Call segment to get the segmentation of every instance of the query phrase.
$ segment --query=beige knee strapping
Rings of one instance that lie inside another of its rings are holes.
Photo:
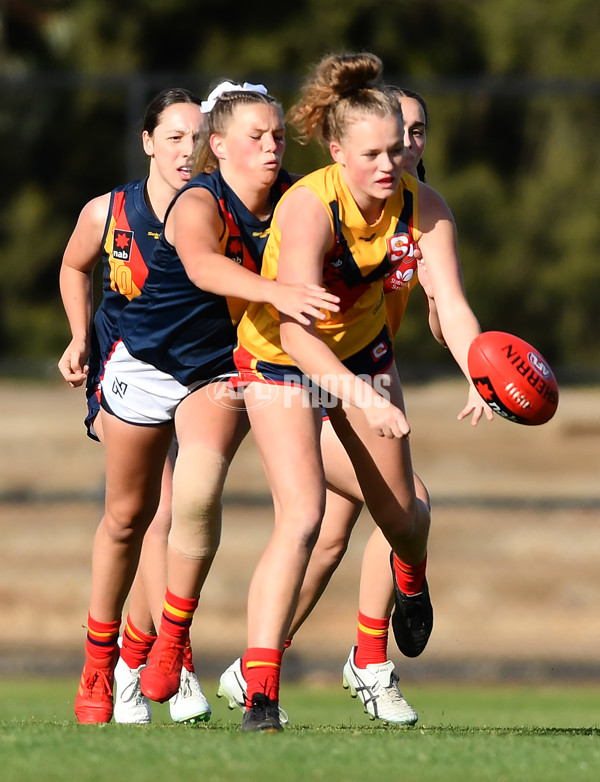
[[[168,544],[181,555],[195,559],[199,559],[214,555],[219,547],[221,528],[221,496],[229,464],[226,458],[219,452],[200,444],[194,444],[180,450],[176,461],[173,478],[172,524]]]

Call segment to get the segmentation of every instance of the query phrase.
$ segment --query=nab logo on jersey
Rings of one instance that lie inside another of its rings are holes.
[[[232,236],[228,238],[225,251],[225,255],[232,260],[241,265],[243,265],[244,257],[243,249],[244,250],[242,242],[239,236]]]
[[[115,229],[113,233],[113,257],[124,262],[129,262],[130,259],[134,233],[130,230],[119,229]]]

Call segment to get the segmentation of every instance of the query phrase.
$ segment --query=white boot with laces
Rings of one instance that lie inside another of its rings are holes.
[[[196,674],[189,671],[183,666],[181,672],[179,691],[169,700],[170,714],[173,721],[191,724],[210,721],[212,711],[211,707],[204,694]]]
[[[150,702],[142,693],[140,687],[140,672],[145,665],[142,665],[135,669],[130,669],[120,656],[114,670],[115,684],[114,709],[113,717],[116,723],[125,724],[147,724],[151,722],[152,716]]]
[[[353,647],[343,670],[343,687],[349,689],[352,697],[359,697],[364,707],[364,711],[373,719],[379,719],[386,722],[407,725],[414,725],[418,719],[418,715],[403,696],[398,686],[399,678],[394,668],[394,663],[390,660],[380,664],[369,664],[364,668],[358,668],[355,663],[356,647]]]

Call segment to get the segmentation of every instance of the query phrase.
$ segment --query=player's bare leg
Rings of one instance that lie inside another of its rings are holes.
[[[188,643],[189,631],[202,587],[209,572],[220,541],[221,525],[221,496],[230,462],[249,427],[242,400],[225,405],[215,403],[214,388],[207,386],[194,392],[179,405],[176,415],[179,449],[173,477],[173,517],[167,556],[167,583],[158,638],[150,655],[147,667],[140,673],[142,691],[153,700],[164,701],[175,695],[184,664],[185,649]]]
[[[173,427],[141,427],[128,424],[112,415],[102,414],[106,460],[106,483],[105,514],[98,527],[94,539],[92,569],[92,582],[86,645],[86,661],[75,706],[76,718],[81,722],[108,722],[112,716],[114,668],[118,657],[117,641],[121,622],[121,613],[136,572],[144,534],[154,515],[159,503],[162,470],[173,434]]]
[[[320,409],[311,407],[309,398],[303,392],[291,398],[264,384],[252,383],[245,392],[247,406],[264,471],[272,493],[275,513],[273,533],[254,572],[248,595],[248,647],[242,661],[243,674],[246,680],[248,705],[242,725],[243,730],[281,730],[278,707],[280,670],[282,651],[297,604],[298,596],[312,549],[317,538],[325,501],[325,485],[319,445],[321,418]],[[253,406],[257,385],[262,396],[271,389],[271,403],[261,406]]]
[[[416,493],[408,438],[387,438],[378,436],[369,426],[366,418],[358,408],[340,405],[330,411],[330,416],[336,432],[347,449],[354,466],[368,508],[394,552],[392,562],[395,584],[394,632],[402,652],[408,656],[415,656],[421,652],[426,644],[431,630],[433,619],[425,572],[430,516],[428,505]],[[385,378],[390,400],[395,405],[403,409],[402,391],[396,369],[393,365]]]

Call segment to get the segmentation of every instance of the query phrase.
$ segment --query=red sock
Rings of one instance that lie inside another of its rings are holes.
[[[357,646],[355,654],[355,663],[360,668],[365,668],[367,664],[376,664],[387,662],[387,651],[389,620],[388,617],[382,619],[369,617],[363,614],[359,611],[358,615]]]
[[[156,636],[145,633],[137,628],[132,621],[130,615],[128,615],[126,621],[125,627],[122,638],[121,657],[128,667],[132,669],[136,669],[146,663],[148,655],[156,639]]]
[[[279,701],[279,693],[281,662],[283,653],[280,649],[258,648],[248,648],[242,659],[242,672],[247,684],[246,706],[249,707],[254,693],[263,693],[272,700]]]
[[[426,570],[427,556],[420,565],[416,566],[409,565],[403,562],[394,554],[393,557],[393,565],[397,584],[400,590],[407,595],[416,595],[422,591]]]
[[[189,640],[189,631],[199,600],[198,598],[185,598],[175,595],[167,588],[161,622],[160,632],[172,637],[177,643],[187,643]]]
[[[118,648],[118,638],[121,621],[120,619],[107,623],[98,621],[94,619],[88,613],[88,624],[85,651],[87,656],[99,661],[107,662],[115,656],[115,652]]]
[[[287,638],[284,644],[284,646],[283,651],[287,650],[290,647],[292,643],[293,638]]]

